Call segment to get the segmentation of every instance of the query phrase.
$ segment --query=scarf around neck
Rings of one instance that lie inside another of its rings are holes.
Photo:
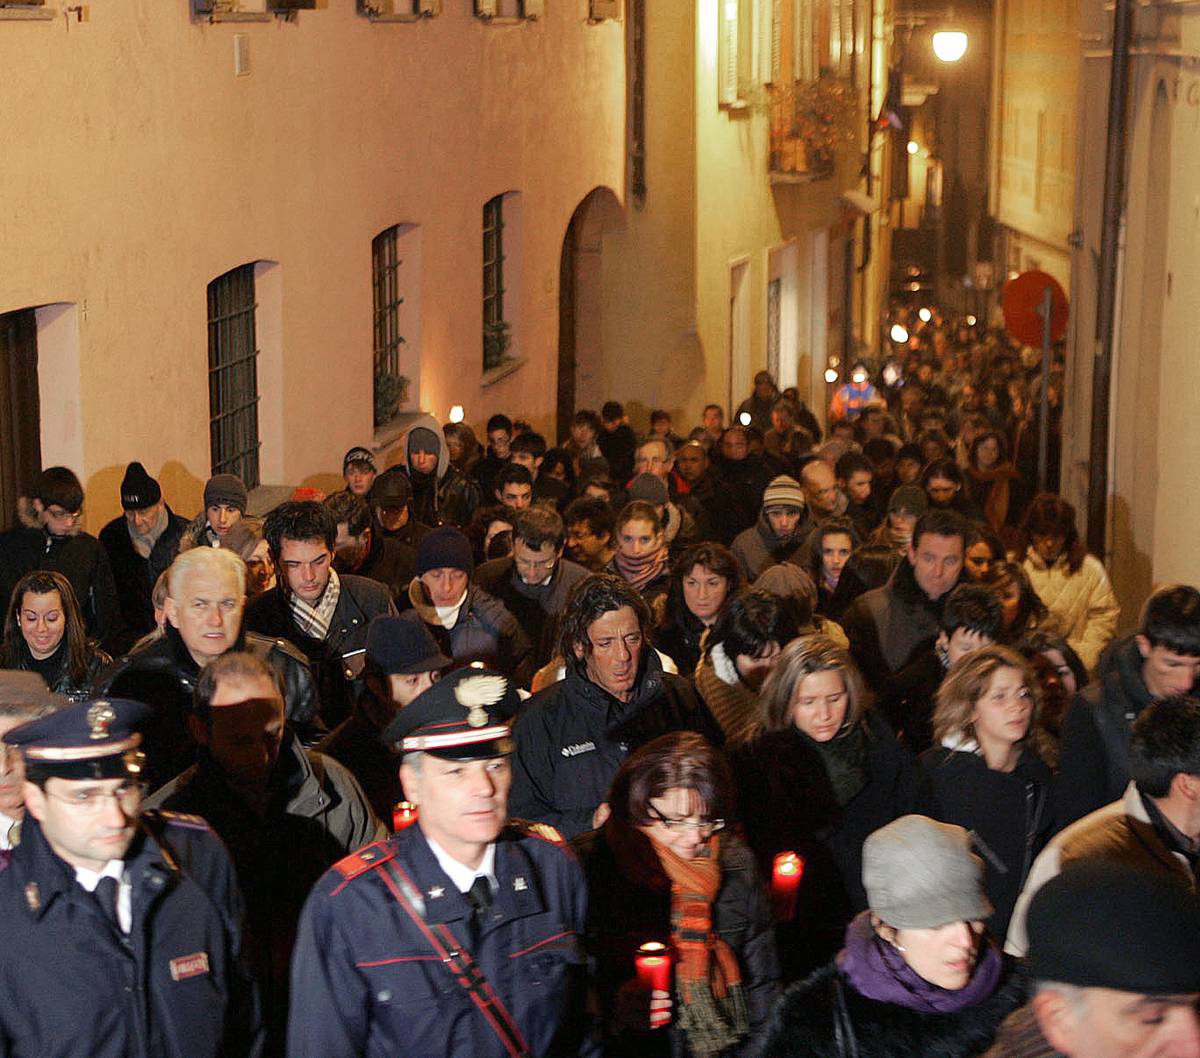
[[[159,508],[159,513],[153,526],[144,534],[137,533],[127,521],[127,526],[132,545],[136,553],[143,559],[148,559],[157,541],[168,526],[168,517],[166,505],[162,504]]]
[[[662,574],[668,554],[668,549],[664,544],[659,550],[638,558],[629,558],[618,550],[614,555],[614,564],[621,576],[636,590],[640,592]]]
[[[418,577],[414,577],[409,586],[409,599],[414,609],[426,624],[449,631],[456,625],[470,589],[464,589],[462,596],[451,607],[438,607],[427,601],[424,586]]]
[[[819,756],[838,804],[843,807],[867,786],[869,777],[866,764],[866,740],[861,721],[826,742],[818,742],[797,728],[797,733]]]
[[[996,947],[986,937],[971,976],[963,988],[955,990],[944,989],[925,980],[907,963],[893,945],[879,937],[871,923],[871,911],[860,912],[847,928],[844,947],[837,957],[837,965],[851,986],[863,997],[925,1013],[952,1014],[976,1005],[990,997],[997,990],[1002,969],[1002,959]]]
[[[312,638],[322,640],[326,639],[340,596],[340,580],[336,570],[331,568],[329,581],[324,592],[315,606],[306,602],[294,593],[290,597],[290,606],[294,621],[301,631]]]

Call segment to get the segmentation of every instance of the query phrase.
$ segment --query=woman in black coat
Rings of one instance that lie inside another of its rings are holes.
[[[845,931],[845,943],[834,961],[787,990],[753,1053],[764,1058],[964,1058],[986,1051],[1003,1020],[1024,1002],[1029,989],[1016,963],[1001,954],[982,924],[990,908],[981,888],[980,861],[971,852],[969,835],[962,829],[914,814],[897,820],[869,837],[863,848],[863,875],[871,909],[858,915]]]
[[[823,634],[796,638],[785,649],[760,694],[764,730],[733,759],[746,835],[763,873],[769,876],[778,853],[795,852],[805,862],[794,914],[777,927],[785,980],[796,979],[825,961],[838,949],[846,923],[867,905],[861,877],[861,847],[867,835],[902,815],[929,810],[931,803],[927,785],[912,755],[897,740],[884,719],[868,708],[867,693],[859,672],[848,652]]]
[[[654,645],[674,660],[681,675],[691,678],[701,655],[701,645],[705,632],[714,625],[726,602],[734,597],[741,585],[741,575],[736,559],[728,549],[718,543],[704,542],[687,548],[673,566],[668,589],[654,635]]]
[[[608,803],[612,812],[601,828],[574,840],[588,882],[589,900],[586,940],[592,962],[598,1029],[604,1056],[709,1058],[741,1054],[749,1038],[764,1025],[777,994],[778,968],[768,905],[749,850],[725,827],[732,810],[732,782],[725,759],[701,735],[676,731],[653,740],[629,757],[614,779]],[[635,962],[639,947],[649,941],[663,945],[672,959],[671,990],[654,990],[639,982]]]
[[[938,693],[934,717],[934,747],[922,754],[920,761],[933,786],[936,818],[970,829],[985,864],[985,889],[995,909],[987,924],[995,937],[1004,939],[1013,908],[1034,860],[1054,832],[1049,794],[1052,775],[1034,745],[1040,733],[1036,722],[1041,689],[1026,660],[1006,647],[989,645],[959,660],[950,670]]]

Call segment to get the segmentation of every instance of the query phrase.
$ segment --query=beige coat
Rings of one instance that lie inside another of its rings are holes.
[[[1035,591],[1050,612],[1048,628],[1060,633],[1079,656],[1089,671],[1093,671],[1101,653],[1114,636],[1120,609],[1103,564],[1092,555],[1086,556],[1078,571],[1070,574],[1064,554],[1049,567],[1031,547],[1022,563]]]

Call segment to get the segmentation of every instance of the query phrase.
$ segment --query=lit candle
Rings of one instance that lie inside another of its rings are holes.
[[[393,808],[393,832],[397,833],[415,823],[418,817],[418,809],[416,805],[407,801],[400,801]]]
[[[786,921],[795,917],[798,891],[804,870],[804,859],[794,852],[786,851],[775,855],[773,863],[772,892],[776,920]]]
[[[652,941],[641,944],[635,962],[638,981],[647,989],[670,992],[671,955],[666,946],[662,942]],[[669,1013],[665,1011],[651,1011],[650,1028],[657,1028],[669,1023]]]

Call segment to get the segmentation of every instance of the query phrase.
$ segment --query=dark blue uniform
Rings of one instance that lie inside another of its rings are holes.
[[[202,819],[147,811],[126,857],[126,875],[132,886],[132,928],[126,937],[106,918],[98,902],[76,882],[74,870],[51,850],[36,820],[26,816],[21,839],[7,867],[0,870],[0,915],[4,936],[0,948],[0,1054],[8,1058],[243,1058],[260,1052],[257,1001],[241,960],[240,903],[232,865],[224,848]]]
[[[495,872],[499,885],[491,910],[475,921],[470,904],[443,872],[417,825],[344,859],[317,884],[304,909],[292,964],[292,1004],[289,1025],[289,1058],[509,1058],[509,1050],[390,890],[389,860],[401,868],[421,894],[429,925],[443,924],[467,948],[513,1018],[533,1056],[593,1054],[582,1010],[583,958],[580,940],[586,916],[586,890],[578,861],[557,841],[543,838],[526,824],[509,824],[496,840]]]

